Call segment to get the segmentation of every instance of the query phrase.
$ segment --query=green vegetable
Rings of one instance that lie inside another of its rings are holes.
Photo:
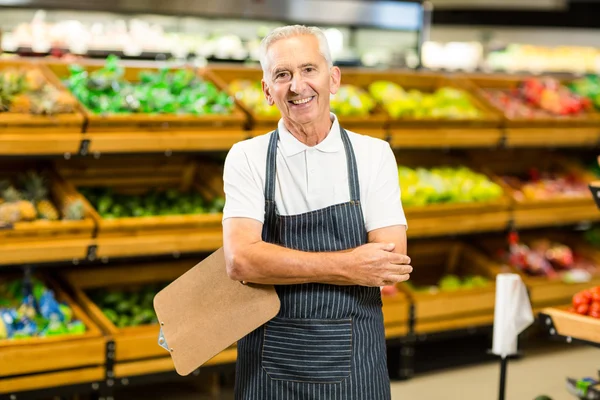
[[[124,79],[124,70],[119,65],[119,59],[114,56],[108,56],[104,67],[90,73],[86,72],[82,67],[74,66],[70,69],[70,75],[65,83],[74,95],[91,110],[97,114],[155,113],[202,115],[207,114],[230,114],[233,109],[234,102],[232,97],[216,88],[214,84],[204,80],[194,71],[190,69],[179,69],[171,71],[164,69],[156,71],[142,71],[138,74],[139,82],[130,82]]]

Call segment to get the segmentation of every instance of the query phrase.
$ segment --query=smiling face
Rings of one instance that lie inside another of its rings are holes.
[[[330,120],[330,94],[335,94],[339,87],[341,74],[339,68],[335,67],[330,68],[320,51],[318,39],[311,35],[302,35],[276,41],[267,50],[268,68],[262,83],[264,93],[270,104],[275,104],[280,111],[283,118],[293,124],[307,125],[312,123],[317,124]]]

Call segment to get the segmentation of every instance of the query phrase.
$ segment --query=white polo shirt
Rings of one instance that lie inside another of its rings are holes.
[[[275,199],[279,213],[283,215],[295,215],[350,201],[346,155],[336,116],[331,114],[333,125],[325,140],[315,146],[310,147],[297,140],[286,128],[282,119],[278,124],[279,133],[275,190]],[[393,152],[386,141],[347,131],[356,156],[359,179],[361,204],[367,231],[394,225],[407,225],[401,202],[397,165]],[[266,163],[267,153],[271,132],[236,144],[231,149],[226,158],[224,169],[224,189],[226,198],[222,219],[240,217],[252,218],[264,223]]]

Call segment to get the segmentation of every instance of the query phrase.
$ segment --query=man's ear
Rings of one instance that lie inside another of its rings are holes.
[[[339,67],[335,66],[333,66],[330,70],[330,93],[332,94],[336,94],[340,86],[341,82],[341,71]]]
[[[267,101],[270,106],[274,105],[274,101],[270,93],[270,89],[264,79],[261,80],[262,85],[262,89],[264,94]]]

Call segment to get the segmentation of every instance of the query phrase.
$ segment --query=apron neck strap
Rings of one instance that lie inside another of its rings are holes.
[[[340,125],[340,134],[345,150],[347,162],[349,189],[351,201],[360,201],[360,187],[358,177],[358,170],[355,156],[351,142],[346,131]],[[265,196],[265,201],[274,201],[275,199],[276,162],[278,138],[279,136],[277,128],[271,135],[267,154],[266,173]]]

